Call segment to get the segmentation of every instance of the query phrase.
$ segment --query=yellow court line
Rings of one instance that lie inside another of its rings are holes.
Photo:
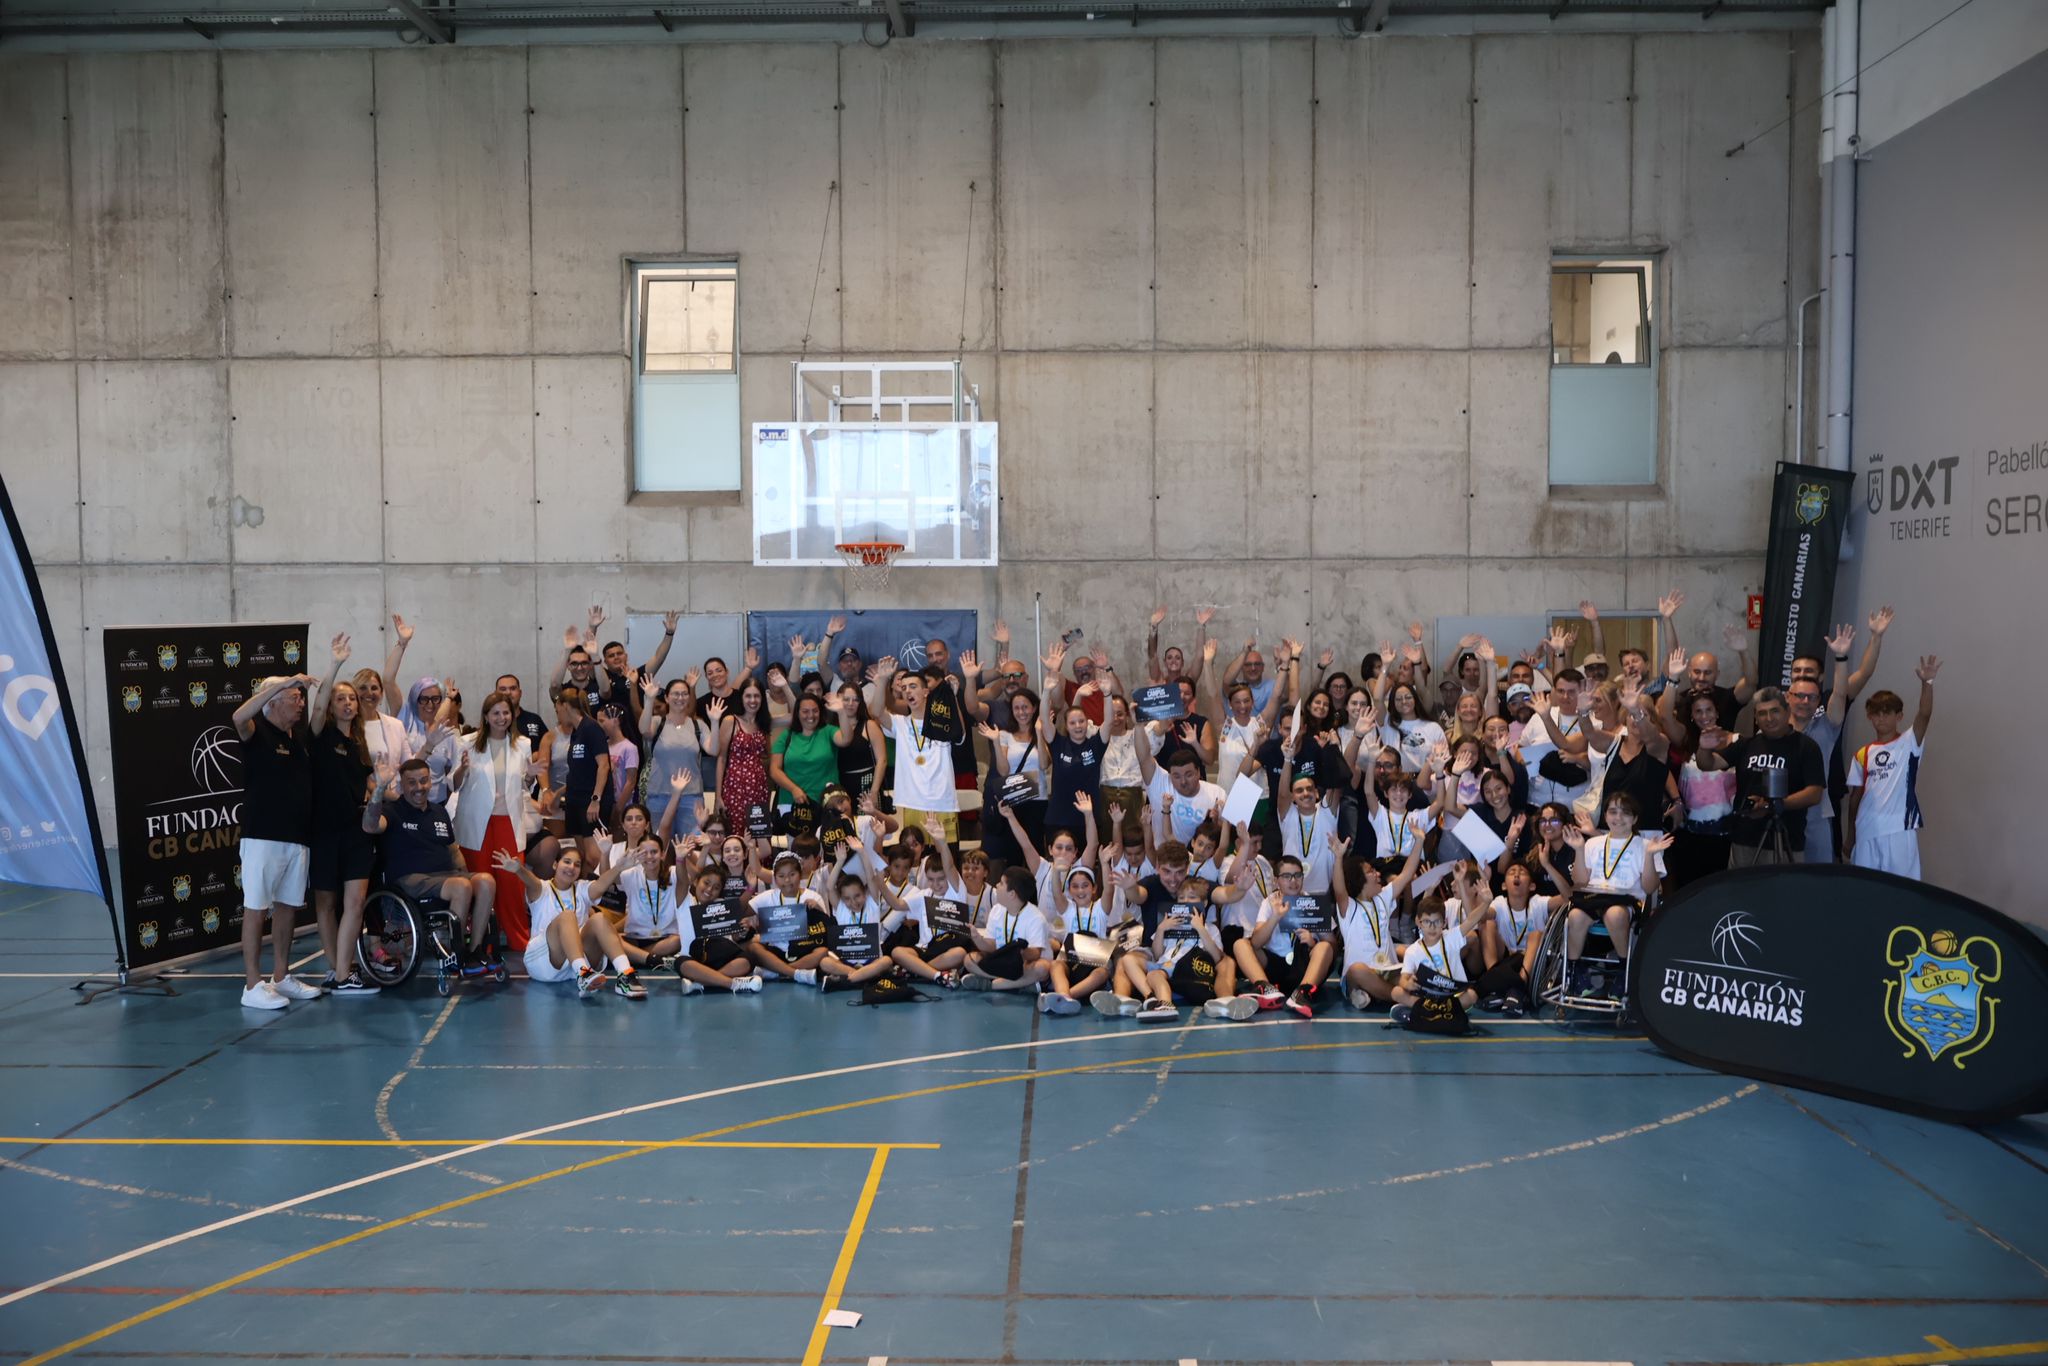
[[[1924,1335],[1924,1340],[1936,1348],[1948,1353],[1952,1353],[1960,1350],[1954,1343],[1939,1335],[1933,1334]]]
[[[1307,1052],[1357,1048],[1391,1047],[1404,1043],[1433,1046],[1544,1042],[1595,1043],[1604,1041],[1593,1037],[1564,1036],[1541,1040],[1489,1036],[1481,1038],[1359,1040],[1160,1055],[1152,1058],[1113,1060],[1058,1069],[1015,1073],[853,1101],[751,1121],[701,1133],[679,1143],[698,1143],[757,1128],[898,1101],[1016,1082],[1143,1064],[1289,1052]],[[22,1362],[16,1366],[38,1366],[184,1306],[326,1252],[491,1197],[606,1164],[660,1150],[672,1144],[651,1143],[462,1197],[356,1232],[189,1293]]]
[[[212,1137],[166,1137],[44,1138],[0,1136],[0,1146],[300,1147],[353,1148],[404,1148],[471,1147],[492,1142],[486,1139],[445,1140]],[[937,1150],[941,1145],[934,1143],[878,1142],[644,1140],[560,1139],[531,1139],[500,1142],[497,1147],[634,1148],[646,1150],[687,1148],[793,1150],[843,1150],[870,1151],[884,1146],[910,1150]]]
[[[1806,1363],[1805,1366],[1940,1366],[1944,1363],[1963,1360],[1980,1360],[2048,1352],[2048,1340],[1969,1348],[1950,1347],[1943,1351],[1850,1359],[1826,1362]]]
[[[831,1329],[825,1321],[827,1315],[838,1308],[843,1290],[866,1225],[891,1149],[885,1145],[875,1149],[862,1191],[845,1235],[803,1359],[803,1366],[820,1366]]]

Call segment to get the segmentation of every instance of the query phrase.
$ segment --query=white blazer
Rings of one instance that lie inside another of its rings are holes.
[[[459,742],[461,756],[468,761],[460,787],[451,795],[457,844],[464,849],[480,849],[498,796],[492,790],[493,768],[488,749],[480,754],[474,747],[474,736],[463,736]],[[511,737],[511,749],[504,776],[504,803],[516,832],[523,838],[540,827],[540,814],[527,795],[528,769],[531,759],[530,741],[515,732]]]

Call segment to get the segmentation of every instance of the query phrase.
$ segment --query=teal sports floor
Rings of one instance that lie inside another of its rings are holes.
[[[78,896],[0,889],[0,1361],[802,1363],[1011,1366],[1122,1362],[2048,1362],[2048,1124],[1959,1128],[1693,1069],[1610,1027],[1499,1022],[1474,1040],[1423,1041],[1339,1006],[1317,1018],[1169,1024],[1040,1017],[1027,1000],[970,994],[872,1010],[779,982],[755,997],[682,997],[670,978],[644,1004],[523,982],[313,1002],[269,1015],[240,1008],[238,960],[219,957],[173,977],[176,995],[108,995],[82,1006],[71,984],[111,963],[105,909]],[[855,1328],[820,1324],[834,1307],[863,1315]]]

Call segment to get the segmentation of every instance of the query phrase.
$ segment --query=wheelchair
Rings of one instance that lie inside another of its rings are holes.
[[[1551,915],[1530,974],[1531,1016],[1541,1017],[1548,1008],[1561,1021],[1574,1013],[1624,1020],[1631,1010],[1628,1001],[1636,955],[1633,950],[1648,912],[1642,900],[1630,897],[1628,919],[1631,950],[1626,962],[1617,955],[1601,914],[1595,913],[1580,956],[1573,958],[1568,951],[1569,909]],[[1584,988],[1574,986],[1575,968],[1584,972]]]
[[[412,978],[428,957],[434,960],[437,994],[447,997],[462,974],[460,952],[467,933],[447,903],[437,898],[411,899],[381,881],[374,885],[365,901],[356,957],[363,975],[382,989],[396,988]],[[508,967],[500,960],[486,974],[499,985],[509,981]]]

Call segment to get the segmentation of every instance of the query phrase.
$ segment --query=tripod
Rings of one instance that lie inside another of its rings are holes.
[[[1781,797],[1765,798],[1767,804],[1764,824],[1753,846],[1739,836],[1732,851],[1731,866],[1788,865],[1795,861],[1791,849],[1787,824],[1788,816]]]

